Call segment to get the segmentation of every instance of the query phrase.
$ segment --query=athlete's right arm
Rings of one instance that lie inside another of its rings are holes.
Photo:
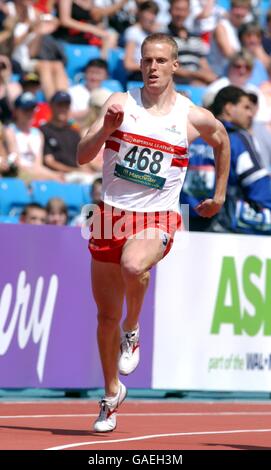
[[[77,150],[77,160],[78,164],[82,165],[89,162],[95,158],[103,145],[111,134],[120,126],[123,120],[124,114],[123,110],[127,97],[127,93],[114,93],[109,98],[104,105],[101,111],[101,115],[99,117],[93,124],[85,136],[79,142]]]

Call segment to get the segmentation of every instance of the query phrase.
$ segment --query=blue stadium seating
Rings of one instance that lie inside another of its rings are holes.
[[[206,90],[206,86],[195,86],[189,85],[177,84],[176,86],[176,90],[184,92],[187,97],[191,99],[194,104],[201,106],[202,104],[202,99],[204,94]]]
[[[116,48],[114,49],[110,49],[108,55],[108,60],[109,76],[114,79],[119,81],[125,89],[126,86],[127,80],[127,72],[124,67],[123,61],[124,57],[124,49],[122,48]]]
[[[32,201],[40,204],[45,206],[49,200],[54,197],[58,197],[64,200],[68,208],[69,217],[72,217],[76,215],[80,212],[81,207],[84,203],[84,197],[82,187],[80,184],[66,183],[60,183],[52,181],[32,181],[31,186]]]
[[[87,184],[83,184],[82,186],[83,196],[83,200],[84,204],[90,204],[91,202],[91,185]]]
[[[123,92],[123,87],[121,83],[117,80],[108,78],[110,79],[103,80],[101,86],[103,88],[105,88],[113,92]],[[77,83],[84,84],[85,83],[85,79],[83,71],[82,73],[80,72],[81,73],[76,74],[74,78],[73,83],[74,85],[79,84]]]
[[[81,45],[65,43],[61,43],[63,44],[65,54],[67,59],[66,70],[69,78],[73,81],[75,74],[82,71],[82,70],[87,64],[90,60],[95,59],[100,57],[100,50],[97,46]]]
[[[184,92],[188,98],[189,98],[197,105],[202,105],[202,98],[206,90],[206,87],[202,86],[195,86],[183,84],[176,84],[176,90]],[[139,87],[143,87],[143,82],[139,81],[128,81],[127,85],[127,89],[129,90],[133,88]]]
[[[84,204],[84,197],[82,187],[82,185],[73,183],[66,183],[62,186],[64,186],[64,196],[63,198],[65,202],[68,207],[69,217],[73,217],[79,213],[80,213],[82,205]]]
[[[119,81],[114,79],[108,79],[103,81],[101,86],[113,92],[123,92],[123,87]]]
[[[217,0],[217,5],[222,7],[226,10],[229,11],[230,7],[230,0]]]
[[[127,90],[129,90],[133,88],[143,87],[143,85],[144,85],[142,81],[128,81],[127,84]]]
[[[25,205],[30,204],[30,196],[26,186],[23,181],[17,178],[0,178],[0,214],[4,215],[8,215],[15,216],[20,214]]]
[[[19,216],[0,215],[0,224],[15,224],[19,223]]]

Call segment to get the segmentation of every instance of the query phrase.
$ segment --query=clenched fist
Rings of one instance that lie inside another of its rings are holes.
[[[200,202],[195,208],[195,210],[201,217],[210,218],[217,214],[220,210],[223,204],[224,200],[222,201],[216,201],[213,199],[207,199],[205,200]]]
[[[104,117],[104,126],[105,130],[111,133],[118,128],[122,124],[124,116],[124,112],[122,106],[118,104],[112,104],[107,110],[107,111]]]

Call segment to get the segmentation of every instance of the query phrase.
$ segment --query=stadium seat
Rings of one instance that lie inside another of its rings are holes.
[[[143,83],[142,81],[128,81],[127,84],[127,90],[129,90],[135,88],[142,88],[144,84]]]
[[[230,7],[230,0],[217,0],[217,2],[216,2],[218,6],[222,7],[227,11],[229,11]]]
[[[29,204],[31,199],[28,191],[26,186],[23,181],[17,178],[0,178],[0,215],[6,215],[15,216],[20,214],[25,205]]]
[[[63,44],[65,54],[67,59],[66,69],[69,79],[73,80],[76,73],[81,72],[90,60],[95,59],[100,57],[100,50],[97,46],[81,45],[65,43],[61,43]]]
[[[66,183],[63,185],[64,189],[64,196],[63,198],[65,202],[68,207],[69,216],[70,218],[75,216],[79,213],[80,213],[82,205],[84,204],[84,197],[83,192],[82,185],[73,183],[69,183],[69,184]]]
[[[54,197],[58,197],[63,198],[63,185],[64,184],[51,181],[32,181],[31,185],[30,186],[32,201],[41,205],[44,206],[47,204],[48,200]]]
[[[39,91],[36,91],[35,95],[36,99],[38,102],[42,102],[42,103],[47,101],[44,93],[42,90],[37,90]]]
[[[20,75],[18,74],[12,73],[10,79],[11,82],[19,82],[20,78]]]
[[[206,90],[206,87],[202,86],[195,86],[183,84],[176,84],[176,90],[184,92],[196,105],[202,105],[202,98]],[[127,90],[129,90],[133,88],[142,87],[143,87],[143,82],[139,81],[128,81],[127,86]]]
[[[123,61],[124,57],[124,49],[122,48],[116,48],[114,49],[110,49],[108,55],[108,60],[109,76],[114,79],[119,81],[125,89],[126,86],[127,80],[127,73],[124,67]]]
[[[69,215],[70,218],[74,216],[80,212],[81,207],[84,203],[84,197],[82,187],[80,184],[66,183],[60,183],[52,181],[33,181],[31,184],[32,201],[40,204],[44,207],[50,199],[56,197],[63,199],[67,206]]]
[[[204,94],[206,90],[206,86],[195,86],[183,84],[177,84],[176,86],[176,90],[179,91],[184,92],[186,96],[192,100],[194,104],[201,106],[202,104],[202,99]]]
[[[102,82],[102,88],[105,88],[113,92],[123,92],[123,87],[119,81],[114,79],[107,79]]]
[[[90,204],[91,202],[91,189],[92,185],[88,184],[83,184],[82,187],[83,194],[83,198],[84,204]]]
[[[0,224],[15,224],[19,223],[19,216],[0,215]]]

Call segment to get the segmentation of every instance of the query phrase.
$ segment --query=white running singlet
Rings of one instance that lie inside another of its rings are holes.
[[[124,109],[124,119],[121,125],[108,139],[105,144],[103,171],[103,201],[108,204],[121,209],[142,212],[148,212],[172,210],[179,213],[179,197],[187,170],[188,162],[187,117],[189,109],[193,104],[189,99],[177,93],[175,104],[170,113],[163,116],[153,116],[144,107],[141,100],[141,89],[137,88],[127,92],[128,96]]]

